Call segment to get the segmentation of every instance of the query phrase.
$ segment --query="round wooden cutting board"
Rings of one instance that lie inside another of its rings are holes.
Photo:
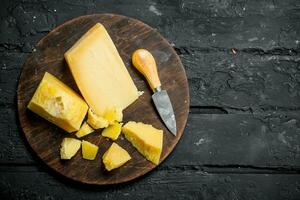
[[[56,28],[47,35],[37,44],[36,49],[28,58],[23,68],[18,87],[18,109],[21,126],[25,134],[26,139],[32,148],[36,153],[48,166],[64,176],[83,183],[99,185],[114,184],[128,181],[138,177],[150,171],[156,167],[155,165],[145,159],[121,134],[116,143],[128,151],[132,158],[131,160],[121,167],[110,172],[105,171],[102,161],[102,156],[112,143],[112,141],[101,136],[101,129],[83,138],[83,139],[98,145],[99,149],[96,159],[93,161],[84,160],[81,154],[81,150],[70,160],[60,160],[60,145],[64,137],[75,137],[75,135],[68,133],[33,113],[26,108],[45,72],[47,71],[54,75],[80,94],[67,65],[64,59],[64,53],[87,31],[97,22],[102,23],[106,28],[117,48],[125,64],[139,91],[144,91],[144,94],[140,97],[124,111],[124,123],[131,120],[151,124],[155,127],[164,131],[163,146],[160,163],[171,153],[181,137],[186,124],[189,111],[189,92],[187,79],[182,63],[170,44],[155,30],[140,21],[130,18],[113,14],[96,14],[76,18],[63,24]],[[162,88],[167,90],[174,108],[177,125],[177,136],[175,137],[167,130],[155,109],[151,99],[152,92],[146,81],[142,76],[131,64],[131,55],[137,48],[144,48],[150,51],[154,56],[157,63],[159,76],[162,83]]]

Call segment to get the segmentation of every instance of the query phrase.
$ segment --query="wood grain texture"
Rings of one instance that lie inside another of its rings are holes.
[[[184,69],[177,54],[166,40],[157,32],[150,27],[139,21],[122,16],[110,14],[99,14],[95,15],[83,16],[67,22],[53,30],[38,43],[36,47],[36,51],[31,54],[24,65],[22,73],[20,78],[18,90],[18,106],[20,122],[27,140],[32,148],[43,161],[54,170],[67,177],[83,183],[100,185],[107,184],[112,184],[124,182],[131,180],[144,174],[156,167],[139,154],[130,143],[121,136],[116,142],[127,150],[133,159],[120,168],[108,173],[103,168],[101,157],[112,142],[107,139],[102,137],[99,130],[84,139],[99,145],[99,152],[94,162],[82,159],[81,153],[77,153],[75,157],[69,161],[61,161],[59,157],[59,147],[63,138],[70,135],[41,118],[27,110],[26,107],[45,71],[47,71],[53,74],[76,91],[79,92],[63,57],[64,52],[70,48],[84,33],[96,23],[99,22],[103,24],[111,36],[138,89],[145,92],[141,97],[124,111],[124,122],[131,120],[152,124],[157,128],[164,130],[164,140],[163,151],[161,157],[161,162],[168,156],[175,146],[182,135],[186,123],[189,110],[189,98],[188,85]],[[156,112],[151,101],[151,92],[147,84],[138,72],[133,69],[130,58],[133,52],[136,48],[145,48],[153,54],[157,61],[159,76],[161,77],[162,87],[168,91],[170,98],[173,103],[174,111],[176,116],[178,131],[176,137],[172,136],[165,127]]]
[[[148,176],[125,184],[121,184],[114,186],[93,187],[89,185],[76,184],[67,180],[61,179],[57,179],[57,175],[51,175],[43,170],[39,170],[36,166],[14,166],[10,168],[4,166],[0,167],[0,189],[3,189],[0,195],[3,199],[20,199],[24,200],[41,199],[65,199],[69,200],[78,199],[94,199],[109,200],[113,199],[124,200],[137,200],[146,199],[159,200],[163,199],[204,200],[292,200],[298,200],[300,193],[300,174],[270,174],[267,172],[256,174],[216,173],[208,173],[200,171],[195,168],[173,169],[164,170],[159,167]]]

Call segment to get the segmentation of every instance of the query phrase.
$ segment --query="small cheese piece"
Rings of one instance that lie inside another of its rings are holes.
[[[80,148],[81,144],[81,141],[77,139],[71,138],[64,138],[61,144],[60,155],[62,160],[63,159],[71,159],[77,152]]]
[[[91,107],[88,112],[88,118],[87,123],[90,125],[95,129],[105,128],[109,126],[109,121],[104,118],[95,114],[92,110]]]
[[[74,92],[74,91],[48,72],[46,72],[27,107],[32,111],[51,122],[68,132],[73,132],[79,130],[79,129],[88,109],[88,106],[83,99]]]
[[[116,123],[112,125],[111,125],[102,131],[102,136],[110,138],[113,140],[117,140],[117,139],[119,136],[121,132],[122,124],[123,123]]]
[[[123,110],[138,98],[138,91],[117,50],[113,42],[105,28],[102,24],[96,23],[93,27],[84,34],[64,55],[74,78],[85,100],[97,115],[104,116],[105,112],[112,107],[117,107]]]
[[[85,122],[84,122],[80,129],[76,134],[77,137],[80,138],[89,134],[93,132],[94,130]]]
[[[129,122],[123,126],[122,131],[124,134],[126,139],[130,142],[131,142],[134,147],[151,162],[157,165],[159,162],[163,144],[163,131],[155,128],[152,125],[144,124],[140,122],[135,122],[131,121]]]
[[[123,114],[121,109],[116,107],[111,107],[113,108],[108,109],[105,114],[104,117],[108,121],[110,125],[115,123],[117,122],[121,122],[123,118]]]
[[[90,160],[94,160],[97,154],[98,150],[98,146],[87,141],[84,141],[83,139],[82,144],[82,155],[84,159]]]
[[[102,158],[103,160],[103,162],[107,171],[110,171],[123,165],[128,161],[132,158],[131,157],[126,150],[119,146],[118,144],[114,143],[110,146],[110,147],[104,154]]]

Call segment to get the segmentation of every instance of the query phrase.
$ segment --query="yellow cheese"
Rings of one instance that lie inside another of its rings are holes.
[[[112,140],[116,140],[119,136],[121,132],[122,123],[116,123],[112,125],[111,125],[102,131],[102,136],[111,138]]]
[[[141,122],[138,123],[131,121],[129,122],[123,126],[122,131],[124,134],[126,139],[131,142],[134,147],[143,155],[150,161],[154,163],[154,164],[158,164],[159,162],[162,149],[163,141],[163,131],[155,128],[151,125],[141,123]]]
[[[46,72],[38,87],[33,96],[27,107],[32,111],[44,118],[60,127],[68,132],[78,131],[79,129],[88,109],[88,106],[83,99],[79,96],[71,89],[62,82],[49,73]]]
[[[77,137],[80,138],[89,134],[93,132],[94,130],[85,122],[84,122],[80,129],[76,134]]]
[[[104,115],[104,117],[107,121],[108,119],[109,124],[111,125],[117,122],[121,122],[123,118],[123,114],[121,109],[116,107],[113,107],[109,109],[108,108]]]
[[[78,40],[64,55],[74,78],[85,100],[97,115],[104,116],[105,112],[109,109],[116,107],[122,110],[135,101],[138,97],[138,91],[117,50],[114,44],[104,26],[98,23],[97,23]]]
[[[103,160],[103,162],[107,171],[110,171],[121,166],[131,159],[131,157],[126,150],[119,146],[118,144],[114,143],[110,146],[110,147],[104,154],[102,158]]]
[[[97,154],[98,150],[98,146],[87,141],[84,141],[83,139],[82,144],[82,155],[84,159],[90,160],[94,160]]]
[[[105,128],[108,127],[109,123],[108,120],[107,120],[104,118],[95,114],[92,110],[91,107],[88,111],[88,118],[87,123],[90,125],[95,129]]]
[[[81,141],[77,139],[71,138],[64,138],[61,144],[60,155],[61,155],[61,159],[71,159],[77,152],[80,148],[81,144]]]

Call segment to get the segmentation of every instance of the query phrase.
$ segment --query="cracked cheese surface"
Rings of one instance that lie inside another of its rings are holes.
[[[50,73],[46,72],[27,107],[32,111],[51,122],[68,132],[73,132],[79,130],[83,120],[88,110],[88,106],[84,100],[70,88],[58,79],[52,75]]]

